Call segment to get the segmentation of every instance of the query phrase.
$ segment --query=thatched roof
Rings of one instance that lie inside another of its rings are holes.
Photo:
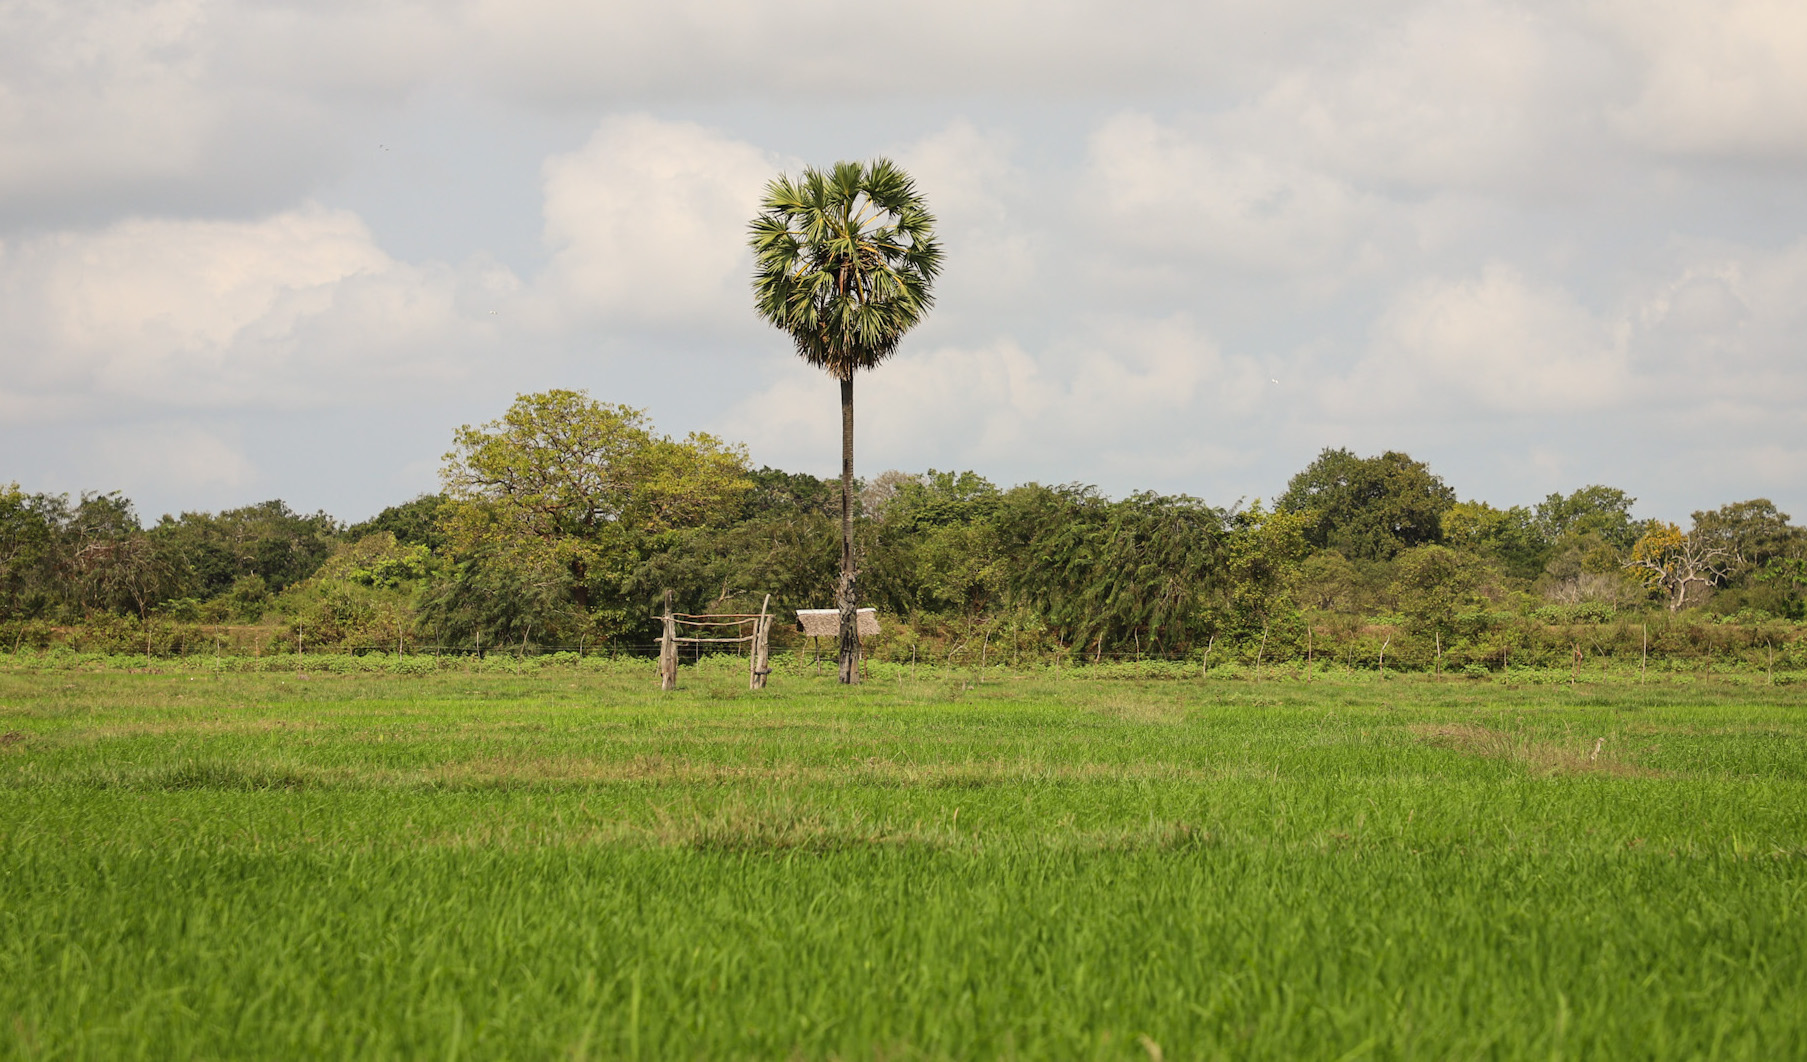
[[[809,609],[797,611],[798,622],[804,635],[814,637],[839,637],[839,609]],[[875,608],[863,608],[858,610],[857,618],[858,632],[862,637],[879,635],[880,631]]]

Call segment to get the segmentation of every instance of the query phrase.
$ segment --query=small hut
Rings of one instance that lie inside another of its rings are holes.
[[[800,630],[805,636],[835,638],[839,637],[840,609],[799,609],[797,613]],[[862,637],[877,636],[880,632],[875,608],[862,608],[857,611],[857,632]]]
[[[836,609],[799,609],[797,613],[800,631],[814,643],[815,667],[819,674],[821,659],[821,638],[839,639],[840,610]],[[862,608],[857,611],[856,628],[862,642],[867,638],[879,636],[880,630],[875,608]],[[859,645],[857,655],[860,669],[864,669],[864,647]]]

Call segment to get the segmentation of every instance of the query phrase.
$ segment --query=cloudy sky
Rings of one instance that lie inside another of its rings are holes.
[[[517,392],[562,386],[646,408],[663,431],[711,430],[745,442],[756,462],[829,474],[838,464],[836,390],[751,313],[744,232],[763,183],[778,171],[886,153],[914,172],[940,219],[948,259],[936,311],[891,363],[857,382],[860,470],[974,467],[999,482],[1086,480],[1110,490],[1186,491],[1219,503],[1273,494],[1324,446],[1408,450],[1468,496],[1511,505],[1598,481],[1628,489],[1652,517],[1763,495],[1807,518],[1807,8],[1797,0],[1567,0],[1539,3],[1289,0],[838,3],[833,0],[625,3],[554,0],[0,0],[0,477],[34,490],[124,489],[149,514],[278,498],[354,519],[432,487],[453,427],[496,417]]]

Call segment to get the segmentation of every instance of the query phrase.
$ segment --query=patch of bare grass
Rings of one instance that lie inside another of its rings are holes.
[[[1170,700],[1154,698],[1150,696],[1118,695],[1101,698],[1092,708],[1093,712],[1126,722],[1146,724],[1173,725],[1184,723],[1188,716],[1187,705]]]
[[[382,776],[388,782],[425,781],[440,785],[625,784],[639,783],[666,786],[759,784],[764,785],[878,785],[904,787],[975,788],[994,784],[1141,781],[1209,781],[1244,772],[1242,765],[1203,768],[1167,763],[1049,763],[1032,760],[996,760],[957,762],[914,762],[872,757],[835,764],[810,764],[793,761],[729,763],[699,761],[656,755],[611,760],[569,756],[499,755],[447,764],[419,773]]]
[[[1602,775],[1620,777],[1659,777],[1661,773],[1638,765],[1624,758],[1614,737],[1605,735],[1559,742],[1510,733],[1475,724],[1418,724],[1410,729],[1426,744],[1484,758],[1508,760],[1519,763],[1534,773],[1547,776]]]
[[[415,841],[423,846],[512,850],[618,844],[736,854],[801,852],[822,853],[860,849],[901,848],[974,851],[999,842],[1019,846],[1025,839],[963,825],[958,813],[933,821],[894,822],[783,800],[763,800],[749,793],[707,810],[688,806],[656,808],[647,820],[575,817],[529,823],[516,821],[483,824],[460,830],[422,835]],[[1113,852],[1194,850],[1223,843],[1216,835],[1186,822],[1152,822],[1118,829],[1056,830],[1043,834],[1031,842],[1039,847],[1100,853]]]
[[[159,737],[174,735],[216,735],[249,736],[326,731],[326,725],[317,720],[289,720],[285,719],[215,717],[203,719],[148,719],[90,727],[73,728],[62,731],[59,736],[64,742]]]

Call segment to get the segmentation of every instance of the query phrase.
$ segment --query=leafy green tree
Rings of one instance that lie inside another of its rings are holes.
[[[996,514],[1001,496],[1000,490],[989,480],[973,471],[947,472],[930,469],[926,474],[901,482],[888,508],[888,519],[901,527],[916,530],[970,523],[990,518]]]
[[[728,526],[697,528],[664,537],[662,548],[648,554],[627,581],[630,594],[649,600],[666,588],[671,590],[681,611],[757,611],[769,593],[776,612],[812,607],[834,592],[838,576],[839,537],[837,520],[825,513],[804,511],[764,513]]]
[[[945,472],[932,469],[922,476],[899,477],[876,529],[869,567],[880,599],[888,599],[902,611],[954,612],[971,620],[990,610],[1002,595],[1004,582],[995,520],[1002,494],[993,483],[974,472]]]
[[[160,549],[172,554],[183,573],[185,592],[204,599],[227,593],[242,577],[256,575],[271,592],[278,592],[313,575],[332,553],[339,535],[339,523],[323,511],[308,515],[295,512],[279,498],[217,513],[185,512],[178,517],[164,516],[150,532]]]
[[[1627,553],[1596,530],[1572,530],[1547,548],[1547,560],[1542,574],[1533,587],[1545,597],[1563,604],[1577,604],[1590,601],[1610,605],[1629,604],[1646,596],[1634,581],[1627,581],[1625,566]]]
[[[1294,591],[1299,566],[1311,551],[1305,537],[1310,518],[1303,514],[1279,511],[1269,512],[1257,501],[1253,506],[1230,517],[1224,552],[1224,614],[1230,634],[1245,637],[1268,630],[1276,621],[1296,613]]]
[[[1322,550],[1310,554],[1301,561],[1294,575],[1294,595],[1305,607],[1324,612],[1355,614],[1363,608],[1370,596],[1368,582],[1361,571],[1342,554],[1334,550]]]
[[[1455,493],[1425,465],[1400,452],[1389,451],[1377,457],[1361,458],[1346,449],[1325,449],[1313,463],[1290,479],[1287,491],[1275,503],[1278,511],[1311,514],[1307,540],[1318,548],[1335,548],[1353,560],[1387,560],[1408,547],[1442,541],[1442,517],[1456,502]]]
[[[1629,550],[1643,529],[1631,519],[1630,511],[1636,500],[1621,490],[1601,485],[1590,485],[1579,489],[1566,496],[1554,492],[1535,507],[1534,524],[1538,535],[1546,545],[1553,546],[1566,537],[1594,533],[1619,550]]]
[[[1714,612],[1730,613],[1751,609],[1795,619],[1807,608],[1802,596],[1803,582],[1794,576],[1807,565],[1807,530],[1792,525],[1788,514],[1779,511],[1770,500],[1761,498],[1724,505],[1716,510],[1693,512],[1693,535],[1728,547],[1736,560],[1709,603]]]
[[[1112,503],[1091,487],[1026,485],[1004,493],[997,515],[1001,553],[1008,560],[1003,582],[1012,601],[1040,616],[1064,641],[1078,649],[1092,643],[1100,654],[1106,645],[1188,650],[1210,624],[1205,604],[1222,582],[1226,514],[1195,498],[1142,493]]]
[[[144,533],[131,501],[115,491],[96,494],[84,493],[62,530],[66,543],[63,554],[71,597],[82,612],[110,611],[134,614],[144,621],[161,602],[182,596],[191,582],[182,555],[167,543]]]
[[[446,500],[443,494],[434,493],[422,495],[405,503],[388,507],[372,518],[347,529],[344,536],[348,541],[357,542],[372,534],[387,532],[401,545],[420,545],[434,551],[442,550],[446,542],[440,514]]]
[[[66,495],[27,494],[15,482],[0,487],[0,620],[41,616],[56,606],[60,588],[61,530],[69,515]]]
[[[429,609],[446,629],[518,631],[535,624],[543,633],[561,627],[587,630],[593,612],[606,607],[611,630],[629,623],[630,608],[622,596],[631,573],[670,536],[686,529],[726,523],[739,513],[749,485],[742,449],[700,432],[679,440],[655,434],[641,410],[596,402],[580,391],[557,390],[519,396],[500,421],[459,429],[441,472],[447,495],[440,511],[450,555],[459,563],[453,583],[430,596]]]
[[[228,591],[218,599],[225,613],[250,622],[257,622],[263,617],[269,606],[271,596],[267,582],[260,575],[252,574],[238,578]]]
[[[1671,612],[1679,611],[1695,597],[1721,583],[1737,566],[1737,557],[1732,545],[1707,534],[1685,534],[1674,523],[1656,522],[1634,545],[1625,567],[1641,579],[1649,589],[1663,595]]]
[[[1548,560],[1549,548],[1531,507],[1519,506],[1501,509],[1479,500],[1456,503],[1443,513],[1441,521],[1445,544],[1453,548],[1468,551],[1501,568],[1507,574],[1519,579],[1532,580],[1542,573]]]
[[[904,334],[921,321],[932,305],[931,285],[941,267],[941,250],[933,234],[934,220],[910,176],[888,159],[868,163],[840,162],[828,170],[806,169],[798,180],[782,175],[768,185],[749,237],[755,255],[755,306],[760,315],[790,336],[800,354],[809,364],[825,369],[840,382],[842,427],[840,630],[840,681],[856,682],[858,592],[854,560],[853,381],[855,372],[875,367],[896,350]]]
[[[775,514],[787,516],[805,514],[834,515],[839,511],[839,484],[805,473],[792,473],[766,466],[747,474],[750,486],[744,497],[742,519],[752,519]]]
[[[887,510],[900,491],[911,484],[919,482],[921,477],[895,469],[890,469],[867,481],[862,478],[856,478],[856,515],[877,522],[883,522]]]
[[[494,647],[526,643],[536,634],[541,644],[617,638],[633,625],[629,610],[616,599],[580,608],[573,599],[568,574],[553,563],[522,563],[534,559],[516,555],[503,560],[481,554],[454,563],[449,575],[428,585],[420,597],[417,625],[443,643]]]
[[[1474,555],[1439,545],[1427,545],[1414,548],[1399,555],[1394,566],[1395,578],[1392,591],[1408,630],[1416,634],[1440,637],[1446,645],[1460,633],[1472,633],[1475,620],[1487,604],[1483,591],[1489,574],[1484,563]]]
[[[1771,558],[1761,570],[1753,574],[1754,605],[1773,614],[1796,620],[1807,618],[1807,554],[1797,553]]]
[[[1693,534],[1727,547],[1737,559],[1737,566],[1728,579],[1728,585],[1736,585],[1750,574],[1762,571],[1773,560],[1799,554],[1807,537],[1802,528],[1791,526],[1789,514],[1780,512],[1770,499],[1759,498],[1725,505],[1715,510],[1693,512]]]

